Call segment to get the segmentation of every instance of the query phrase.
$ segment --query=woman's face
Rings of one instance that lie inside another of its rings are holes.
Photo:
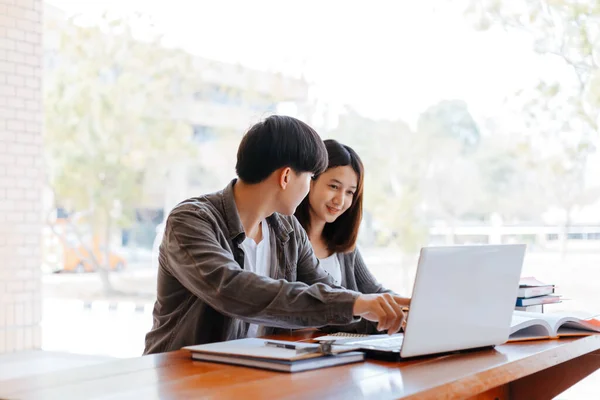
[[[309,194],[309,203],[313,216],[328,223],[333,222],[351,206],[358,184],[358,175],[349,165],[330,168],[323,173],[315,180],[311,182],[311,186]]]

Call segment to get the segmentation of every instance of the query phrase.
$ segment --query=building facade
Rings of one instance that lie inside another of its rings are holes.
[[[0,0],[0,249],[0,353],[39,348],[41,344],[41,277],[40,264],[41,254],[42,204],[41,198],[43,178],[42,147],[42,106],[41,93],[42,65],[41,61],[42,45],[42,0]]]

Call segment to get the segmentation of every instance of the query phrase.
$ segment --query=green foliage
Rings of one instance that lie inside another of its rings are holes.
[[[561,73],[551,79],[532,82],[531,88],[525,88],[516,95],[521,101],[528,128],[538,137],[536,145],[546,147],[544,154],[530,154],[532,168],[525,174],[533,174],[535,178],[530,181],[538,195],[545,199],[546,204],[560,207],[569,215],[573,209],[590,203],[591,194],[598,190],[585,184],[586,167],[589,155],[597,149],[600,139],[600,40],[598,28],[600,24],[600,1],[568,0],[520,0],[512,2],[493,0],[471,1],[466,13],[479,29],[488,29],[497,26],[518,31],[533,38],[535,51],[548,57],[549,62],[559,60],[567,73]]]
[[[461,100],[446,100],[430,107],[420,115],[417,126],[417,131],[423,134],[429,135],[433,138],[443,140],[447,138],[457,141],[462,144],[461,152],[465,153],[475,150],[480,140],[480,133],[476,123],[471,115],[465,102]]]
[[[50,21],[46,28],[47,36],[56,40],[57,46],[52,64],[46,71],[44,98],[45,106],[45,146],[49,180],[58,204],[70,210],[91,211],[91,218],[87,221],[104,240],[104,230],[115,222],[126,225],[130,220],[134,206],[142,196],[143,186],[149,166],[161,165],[166,167],[175,159],[190,156],[189,144],[190,128],[184,120],[177,118],[178,100],[190,96],[195,84],[191,59],[185,52],[160,46],[160,36],[138,40],[131,28],[143,22],[138,18],[112,18],[105,16],[100,26],[84,26],[71,21],[58,23]]]
[[[425,166],[423,158],[424,144],[414,132],[402,121],[381,121],[368,119],[351,111],[340,120],[338,128],[331,133],[331,137],[354,148],[361,158],[365,167],[365,194],[364,205],[366,214],[362,230],[374,234],[376,244],[382,245],[395,244],[408,253],[416,252],[426,239],[426,227],[419,207],[422,199],[420,180]]]
[[[600,41],[598,37],[598,26],[600,26],[600,1],[595,0],[591,1],[579,0],[570,1],[562,0],[520,0],[512,2],[504,2],[496,0],[473,1],[465,13],[480,29],[488,29],[494,26],[501,26],[507,29],[516,29],[531,36],[534,40],[534,48],[538,53],[559,59],[571,73],[571,77],[557,76],[555,81],[534,83],[538,92],[534,97],[535,101],[531,106],[533,115],[538,115],[536,108],[557,109],[557,103],[554,99],[559,98],[561,107],[565,109],[560,117],[567,121],[575,119],[582,123],[580,134],[592,133],[596,135],[600,132],[600,101]]]
[[[506,221],[539,220],[548,205],[548,194],[539,186],[540,174],[532,144],[525,137],[515,137],[500,132],[483,134],[464,103],[456,100],[441,102],[427,109],[420,118],[417,132],[401,121],[372,120],[350,112],[341,119],[338,129],[330,136],[353,147],[361,157],[365,166],[365,219],[363,223],[363,233],[370,233],[376,245],[396,244],[407,254],[413,253],[428,241],[427,230],[432,223],[442,221],[451,227],[473,220],[487,221],[492,214],[498,214]]]

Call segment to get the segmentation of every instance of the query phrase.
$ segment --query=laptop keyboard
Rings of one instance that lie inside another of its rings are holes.
[[[386,349],[395,350],[400,349],[403,342],[404,336],[398,336],[386,338],[376,339],[358,340],[344,343],[347,345],[375,347],[379,349]]]

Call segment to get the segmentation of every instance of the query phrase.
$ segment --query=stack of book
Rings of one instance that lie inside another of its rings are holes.
[[[544,312],[544,305],[557,303],[561,302],[560,296],[555,294],[555,285],[543,283],[532,277],[528,277],[524,278],[521,278],[517,296],[516,305],[515,309],[521,311]]]
[[[352,363],[364,361],[364,352],[353,351],[359,348],[348,346],[332,346],[328,353],[322,353],[320,344],[315,344],[253,338],[242,339],[199,345],[187,346],[183,348],[190,351],[192,360],[231,364],[286,372],[297,372]]]

